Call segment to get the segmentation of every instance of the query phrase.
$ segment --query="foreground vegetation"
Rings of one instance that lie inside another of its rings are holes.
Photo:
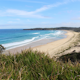
[[[44,55],[44,53],[36,52],[38,51],[34,52],[30,50],[27,51],[22,51],[22,53],[21,54],[13,55],[14,56],[9,55],[5,56],[7,55],[0,55],[0,80],[79,80],[80,78],[80,66],[79,62],[75,62],[75,64],[71,63],[71,61],[64,63],[63,63],[60,61],[55,61],[47,56]]]
[[[69,60],[74,63],[75,62],[77,62],[77,60],[80,64],[80,53],[74,52],[73,53],[67,54],[60,57],[59,58],[58,60],[61,60],[63,62],[68,62],[68,60]]]
[[[2,53],[5,49],[1,44],[0,47],[0,53]]]

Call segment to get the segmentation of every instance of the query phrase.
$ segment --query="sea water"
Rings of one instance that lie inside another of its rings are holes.
[[[2,45],[7,49],[9,49],[21,46],[29,44],[35,41],[41,40],[44,39],[53,39],[53,41],[56,40],[61,39],[66,37],[66,35],[63,35],[67,32],[60,30],[30,30],[16,29],[0,29],[0,44]]]

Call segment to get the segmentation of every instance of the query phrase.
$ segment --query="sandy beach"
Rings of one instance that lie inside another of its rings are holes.
[[[8,50],[7,49],[4,53],[8,54],[6,53],[16,54],[18,52],[19,54],[22,50],[26,50],[30,48],[35,51],[36,51],[36,50],[41,52],[45,52],[46,56],[47,54],[51,57],[56,56],[56,54],[60,53],[64,50],[71,46],[73,46],[72,43],[72,42],[76,41],[76,38],[78,34],[77,32],[69,31],[67,31],[66,35],[68,36],[66,38],[55,41],[51,40],[52,39],[48,40],[50,39],[46,40],[46,39],[35,42],[32,43],[27,45],[15,48]]]
[[[62,54],[64,51],[65,50],[69,49],[69,48],[74,46],[76,44],[74,44],[77,40],[78,35],[79,33],[72,31],[67,31],[66,36],[67,34],[67,38],[66,38],[52,42],[41,46],[38,46],[32,49],[35,50],[42,52],[45,52],[46,56],[48,54],[51,58],[55,56],[60,56],[65,54],[66,53]]]

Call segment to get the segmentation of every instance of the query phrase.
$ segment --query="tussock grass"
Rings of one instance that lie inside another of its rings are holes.
[[[10,55],[0,55],[0,80],[79,80],[80,78],[80,64],[77,62],[76,64],[72,64],[69,60],[68,64],[66,61],[66,63],[62,63],[61,61],[55,61],[48,56],[46,55],[45,57],[44,53],[41,53],[36,51],[34,52],[30,50],[26,51],[22,51],[22,53],[21,54],[13,55],[14,56]]]

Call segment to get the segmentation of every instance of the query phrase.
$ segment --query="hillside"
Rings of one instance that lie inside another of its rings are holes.
[[[22,51],[22,53],[20,54],[12,55],[14,56],[9,55],[5,56],[7,55],[0,55],[0,80],[79,80],[80,78],[80,65],[78,61],[77,63],[77,56],[76,58],[76,62],[72,63],[68,58],[69,62],[64,61],[66,62],[64,64],[63,62],[59,60],[60,61],[53,61],[55,60],[48,57],[50,56],[45,56],[44,53],[41,53],[36,51],[34,52],[30,50],[26,51]]]
[[[80,32],[80,26],[79,28],[73,27],[58,27],[56,28],[37,28],[25,29],[22,30],[72,30],[78,32]]]

